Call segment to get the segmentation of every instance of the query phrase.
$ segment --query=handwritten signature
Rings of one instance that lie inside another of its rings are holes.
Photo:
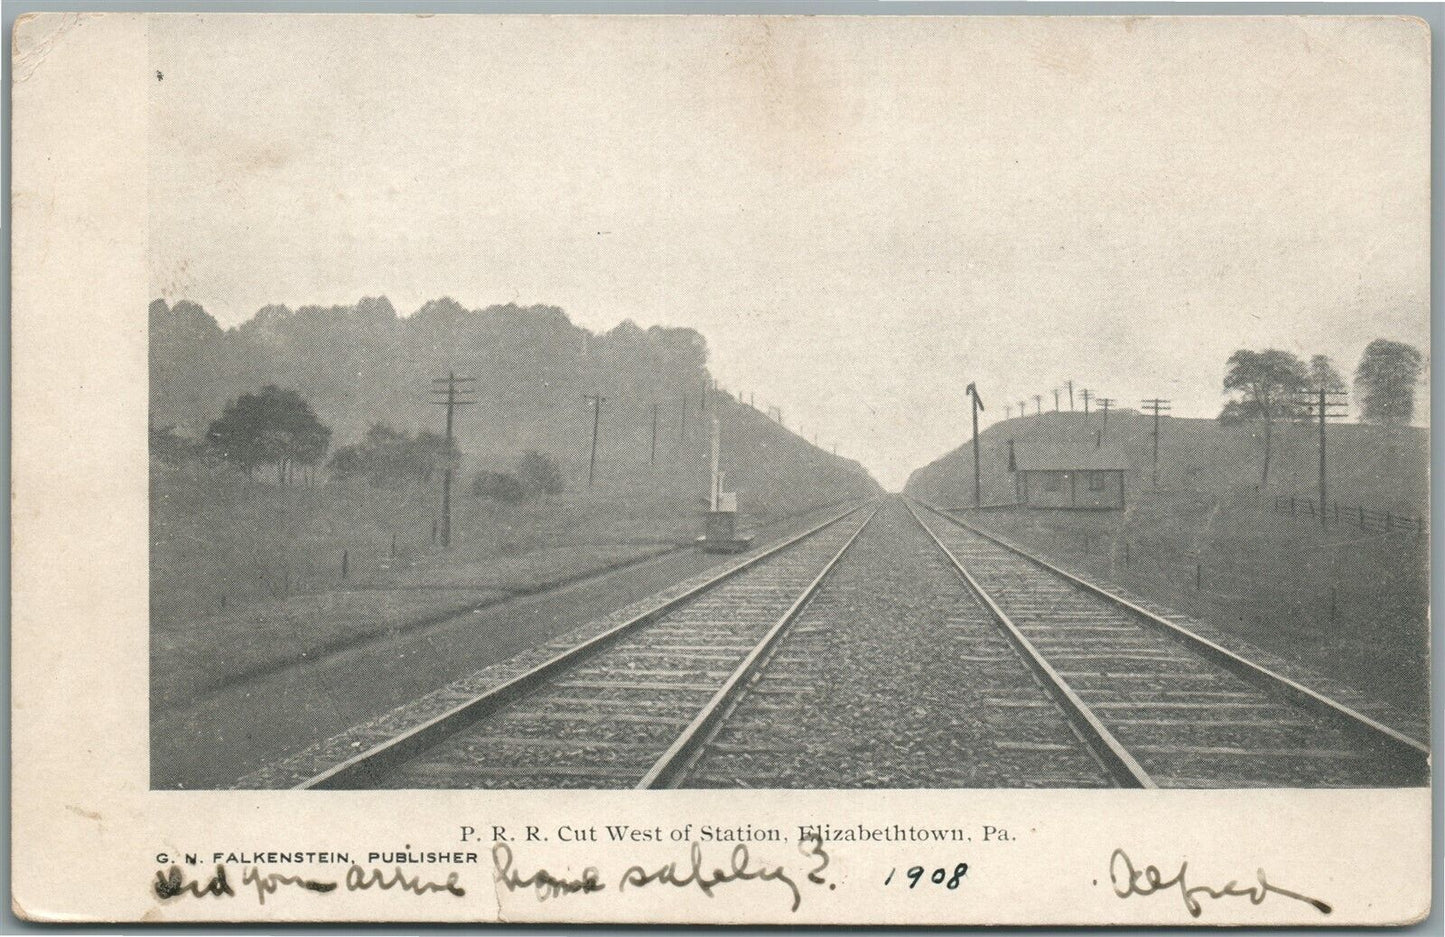
[[[1191,886],[1186,883],[1187,862],[1182,862],[1177,873],[1167,880],[1155,865],[1146,865],[1143,870],[1138,870],[1123,849],[1115,849],[1110,858],[1109,871],[1115,894],[1122,899],[1135,895],[1147,896],[1166,889],[1177,888],[1190,915],[1197,918],[1203,913],[1199,896],[1215,899],[1226,897],[1248,897],[1252,905],[1261,905],[1270,893],[1309,904],[1325,915],[1332,913],[1332,907],[1325,902],[1277,886],[1269,882],[1263,869],[1256,870],[1257,883],[1241,887],[1235,879],[1220,888],[1202,885]]]

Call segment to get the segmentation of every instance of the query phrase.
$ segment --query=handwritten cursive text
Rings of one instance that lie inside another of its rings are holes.
[[[497,843],[492,849],[495,881],[510,891],[515,891],[520,888],[533,888],[539,901],[577,893],[590,894],[604,889],[605,885],[599,881],[600,873],[596,867],[587,867],[580,878],[574,879],[558,878],[541,868],[529,876],[524,877],[512,868],[514,859],[510,847],[503,843]]]
[[[738,881],[779,882],[790,890],[792,897],[791,910],[796,911],[801,902],[801,892],[784,867],[762,865],[753,869],[751,856],[746,844],[738,844],[731,852],[729,869],[715,868],[710,872],[704,872],[702,851],[700,843],[693,843],[690,848],[689,861],[680,871],[678,862],[667,863],[650,872],[640,866],[633,865],[624,873],[618,887],[623,891],[627,886],[642,887],[654,883],[669,884],[679,888],[696,887],[709,897],[713,897],[714,890],[718,885]],[[811,879],[827,865],[827,856],[819,843],[811,854],[820,858],[821,863],[810,875]],[[821,882],[820,877],[813,880]]]
[[[1325,915],[1332,913],[1332,907],[1325,902],[1276,886],[1269,882],[1263,869],[1256,870],[1257,883],[1241,887],[1235,879],[1220,888],[1202,885],[1191,886],[1186,883],[1187,862],[1182,862],[1177,873],[1167,879],[1155,865],[1148,865],[1139,871],[1123,849],[1115,849],[1110,858],[1109,871],[1115,893],[1118,897],[1147,896],[1166,889],[1177,888],[1190,915],[1198,919],[1202,912],[1199,896],[1215,899],[1226,897],[1248,897],[1252,905],[1261,905],[1270,893],[1309,904]]]

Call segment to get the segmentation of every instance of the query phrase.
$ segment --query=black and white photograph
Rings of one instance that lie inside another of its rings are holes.
[[[650,788],[1373,787],[1428,783],[1428,133],[1413,74],[1392,43],[1358,43],[1349,24],[1191,26],[1171,21],[956,26],[919,22],[855,59],[849,20],[824,34],[802,19],[711,21],[683,31],[649,18],[606,24],[627,42],[553,58],[504,20],[463,41],[387,48],[417,69],[376,69],[381,44],[291,70],[321,25],[175,17],[151,29],[149,398],[151,771],[154,788]],[[592,27],[553,20],[542,33]]]
[[[335,10],[28,12],[12,19],[11,900],[16,917],[47,922],[801,926],[1423,926],[1432,912],[1432,752],[1440,735],[1432,667],[1432,163],[1439,10],[1387,4],[1374,16],[1184,5],[1115,7],[909,3],[743,4],[712,10],[521,3]]]

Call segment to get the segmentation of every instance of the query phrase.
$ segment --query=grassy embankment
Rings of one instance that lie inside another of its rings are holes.
[[[152,687],[156,705],[174,705],[235,679],[299,662],[377,635],[461,614],[486,602],[530,592],[676,547],[700,534],[707,465],[705,441],[694,438],[687,446],[660,451],[657,464],[616,458],[599,463],[595,488],[587,489],[584,461],[566,458],[567,492],[514,505],[480,500],[469,494],[470,470],[462,473],[453,492],[453,550],[444,552],[431,540],[440,483],[390,491],[360,482],[289,488],[201,470],[153,468],[151,508]],[[741,492],[741,528],[747,530],[839,501],[873,494],[877,486],[855,465],[822,453],[745,406],[722,404],[730,487]],[[344,550],[348,577],[340,577]]]
[[[1125,512],[990,510],[976,518],[983,526],[1078,569],[1210,622],[1278,655],[1299,662],[1416,715],[1428,712],[1429,552],[1426,537],[1359,529],[1347,508],[1357,505],[1410,518],[1428,515],[1428,436],[1419,429],[1348,425],[1330,426],[1328,456],[1333,493],[1341,505],[1341,522],[1323,526],[1301,506],[1315,491],[1318,468],[1317,431],[1299,425],[1276,427],[1271,485],[1259,485],[1261,442],[1246,428],[1226,428],[1207,420],[1165,420],[1162,425],[1159,488],[1151,486],[1149,418],[1137,413],[1110,413],[1109,441],[1121,447],[1133,469],[1128,475],[1129,502]],[[1006,441],[1052,436],[1091,446],[1099,415],[1047,414],[1004,422],[981,434],[985,504],[1011,500],[1012,482],[1006,471]],[[967,445],[914,474],[907,492],[940,506],[968,506],[972,500],[971,450]],[[1274,497],[1301,495],[1300,512],[1293,516],[1274,510]]]

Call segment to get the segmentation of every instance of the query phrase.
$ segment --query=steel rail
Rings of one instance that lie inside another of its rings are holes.
[[[1143,768],[1077,693],[1043,656],[958,559],[919,516],[913,506],[912,499],[906,499],[905,504],[914,519],[945,556],[973,593],[999,622],[1010,640],[1022,653],[1026,662],[1043,679],[1045,689],[1055,700],[1082,740],[1109,773],[1123,787],[1153,789],[1159,787]]]
[[[716,733],[711,730],[720,724],[719,719],[743,682],[769,653],[785,630],[795,619],[839,561],[867,527],[880,508],[881,504],[874,507],[862,525],[856,530],[739,664],[691,722],[636,785],[636,789],[677,787],[700,753],[703,746]]]
[[[1211,659],[1262,689],[1285,697],[1309,710],[1333,719],[1343,727],[1401,756],[1415,768],[1429,772],[1430,751],[1427,745],[1275,671],[1254,662],[1174,622],[1106,589],[1061,568],[996,535],[980,529],[925,503],[925,507],[949,521],[1005,549],[1084,590],[1128,611],[1202,656]]]
[[[292,789],[365,789],[374,786],[379,778],[422,751],[533,691],[559,674],[603,650],[621,636],[692,601],[715,586],[837,523],[867,506],[866,502],[851,507],[728,568],[693,587],[553,657],[522,674],[364,751],[296,785]]]

